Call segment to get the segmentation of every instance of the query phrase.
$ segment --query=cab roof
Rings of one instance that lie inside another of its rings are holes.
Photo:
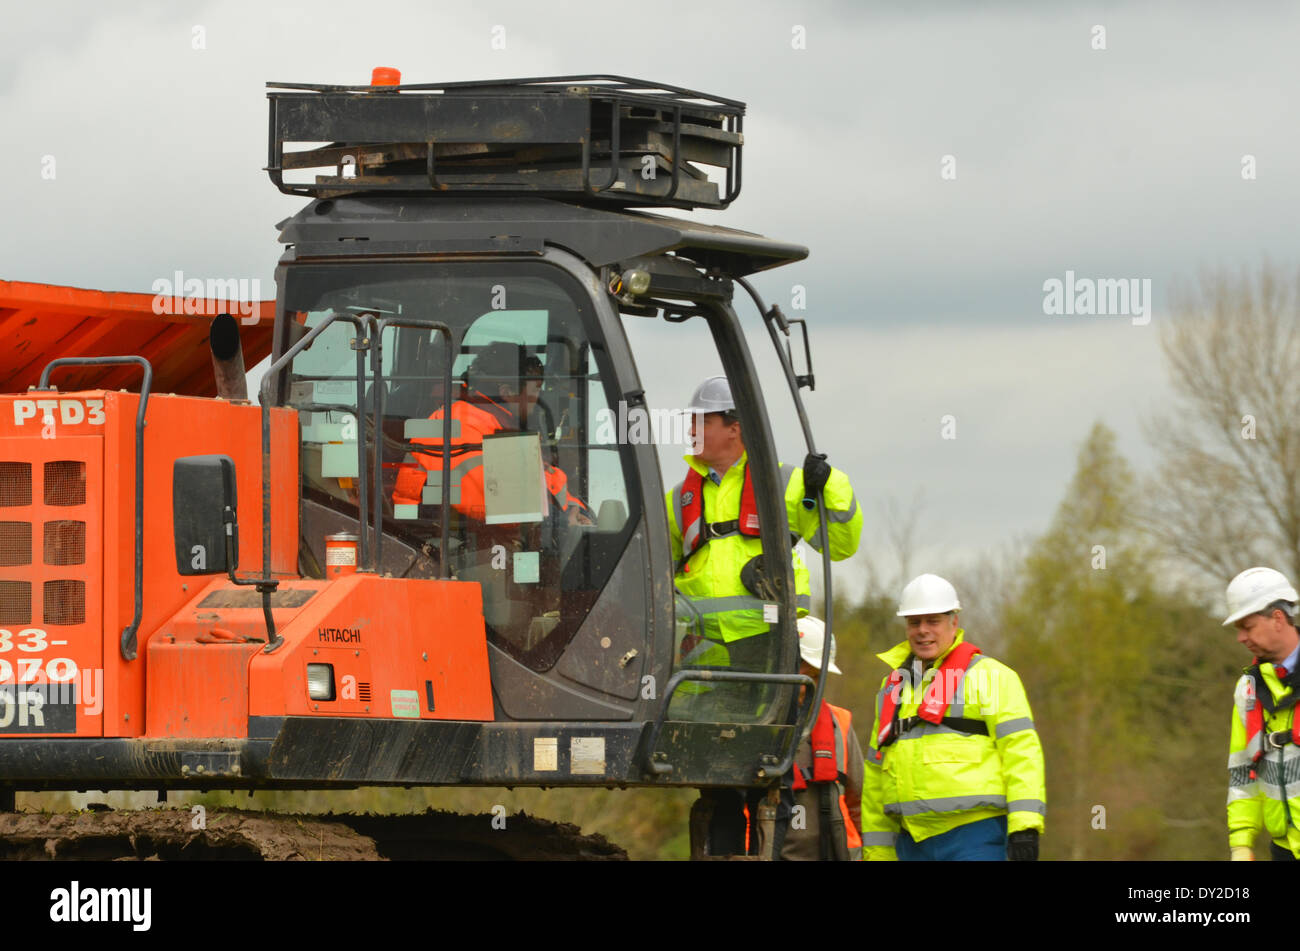
[[[492,252],[539,253],[547,245],[565,248],[598,268],[637,258],[672,253],[705,269],[717,267],[734,279],[806,258],[809,250],[801,245],[777,241],[756,234],[653,213],[609,210],[541,198],[496,199],[410,196],[358,195],[315,201],[279,225],[281,242],[292,246],[284,260],[347,255]]]

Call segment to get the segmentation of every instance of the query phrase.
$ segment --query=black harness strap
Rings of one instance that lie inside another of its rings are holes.
[[[944,717],[939,724],[965,734],[990,736],[987,722],[978,719],[959,717]],[[898,728],[895,737],[899,737],[914,729],[931,723],[918,716],[898,719]]]

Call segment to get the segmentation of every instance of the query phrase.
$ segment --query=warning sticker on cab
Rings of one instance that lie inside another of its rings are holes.
[[[417,691],[392,689],[390,693],[392,716],[403,718],[419,718],[419,697]]]
[[[572,737],[570,750],[571,774],[582,774],[599,775],[605,773],[605,742],[604,737]]]
[[[539,737],[534,739],[534,763],[533,770],[537,772],[558,770],[558,739],[554,737]]]

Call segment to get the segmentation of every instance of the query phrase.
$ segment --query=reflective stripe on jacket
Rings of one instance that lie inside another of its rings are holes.
[[[769,625],[763,619],[763,601],[747,591],[741,580],[741,570],[750,559],[763,552],[760,540],[736,532],[710,539],[694,551],[675,575],[676,590],[692,601],[705,620],[705,636],[724,643],[767,632]],[[824,491],[827,513],[827,535],[832,559],[841,560],[856,553],[863,520],[847,476],[834,468]],[[684,457],[688,465],[702,476],[704,517],[712,524],[739,520],[747,453],[743,453],[716,485],[710,477],[708,468],[691,455]],[[818,512],[803,508],[803,469],[781,465],[779,476],[785,486],[785,500],[790,530],[816,547]],[[666,497],[673,563],[683,563],[683,484],[679,483]],[[792,555],[795,570],[796,600],[800,616],[807,613],[812,599],[807,569],[798,550]]]
[[[1293,696],[1293,690],[1281,682],[1272,663],[1260,663],[1257,671],[1267,697],[1261,695],[1249,670],[1240,678],[1235,691],[1228,762],[1229,782],[1227,801],[1227,813],[1230,847],[1253,847],[1261,828],[1266,829],[1275,844],[1300,857],[1300,750],[1293,741],[1275,747],[1268,739],[1268,734],[1283,733],[1291,737],[1294,725],[1294,706],[1277,709]],[[1258,729],[1252,734],[1247,724],[1257,716]]]
[[[1046,807],[1043,753],[1021,681],[1011,668],[980,653],[957,676],[946,717],[982,722],[988,734],[970,733],[949,725],[923,722],[884,748],[878,761],[874,735],[867,751],[862,812],[864,856],[869,859],[895,859],[895,837],[904,829],[918,842],[971,822],[1007,815],[1009,833],[1027,829],[1043,830]],[[929,686],[946,656],[964,640],[964,630],[958,629],[953,645],[935,662],[917,690],[907,677],[896,689],[901,691],[899,713],[903,719],[916,717]],[[907,641],[878,656],[894,671],[907,663],[912,655]],[[887,675],[875,700],[877,722],[890,679]]]

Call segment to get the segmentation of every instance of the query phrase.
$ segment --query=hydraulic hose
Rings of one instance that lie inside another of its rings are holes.
[[[810,732],[820,711],[833,640],[832,625],[833,598],[830,550],[826,530],[827,515],[823,491],[818,491],[816,497],[819,519],[817,531],[819,546],[823,561],[825,638],[823,644],[821,669],[806,720],[799,730],[799,744]],[[778,338],[778,329],[788,337],[788,325],[778,307],[767,308],[759,294],[746,278],[736,278],[737,282],[752,298],[761,314],[784,373],[798,416],[809,455],[817,452],[806,410],[802,402],[798,383],[788,354]]]

